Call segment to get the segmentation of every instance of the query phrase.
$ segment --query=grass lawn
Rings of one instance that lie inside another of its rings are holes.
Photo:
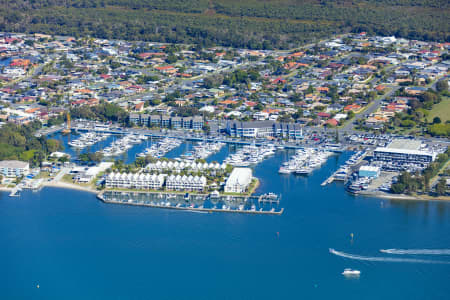
[[[68,183],[73,183],[73,175],[67,174],[65,174],[61,179],[61,181]]]
[[[51,177],[49,172],[48,172],[43,171],[39,173],[35,178],[36,179],[46,179]]]
[[[428,117],[428,121],[431,122],[435,117],[439,117],[441,119],[442,123],[444,123],[448,120],[450,120],[450,97],[443,97],[443,100],[439,103],[433,106],[432,110],[430,112]]]

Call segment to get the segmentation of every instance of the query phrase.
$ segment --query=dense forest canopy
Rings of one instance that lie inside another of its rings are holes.
[[[81,36],[88,35],[101,38],[169,42],[198,43],[206,46],[217,44],[227,46],[257,48],[287,48],[328,36],[335,33],[367,31],[369,34],[392,35],[414,39],[450,41],[450,1],[432,0],[376,0],[354,1],[309,0],[209,0],[25,0],[4,0],[0,6],[0,30],[5,31],[33,33],[37,32],[62,35]]]
[[[62,145],[56,140],[47,138],[43,136],[39,137],[35,137],[34,134],[37,129],[41,128],[41,124],[38,120],[22,126],[11,123],[4,124],[0,129],[0,160],[12,159],[16,159],[30,162],[32,166],[38,166],[42,161],[46,159],[47,155],[55,151],[59,151],[63,149]]]

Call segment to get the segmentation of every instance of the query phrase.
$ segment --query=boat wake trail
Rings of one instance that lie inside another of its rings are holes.
[[[425,260],[421,259],[405,258],[380,257],[373,257],[363,256],[346,253],[330,248],[329,252],[335,255],[350,259],[357,260],[365,261],[382,262],[394,262],[413,263],[436,264],[450,264],[450,261]]]
[[[380,252],[389,254],[402,255],[450,255],[450,249],[380,249]]]

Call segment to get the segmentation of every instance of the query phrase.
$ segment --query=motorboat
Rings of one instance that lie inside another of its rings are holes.
[[[278,173],[283,174],[289,174],[293,171],[292,170],[286,167],[280,167],[279,171],[278,172]]]
[[[342,273],[342,275],[347,276],[360,276],[360,272],[361,273],[359,270],[355,270],[348,268],[346,268]]]
[[[220,193],[216,190],[214,190],[214,191],[210,193],[210,198],[214,199],[218,199],[220,197]]]
[[[308,167],[302,167],[304,168],[300,168],[296,170],[295,169],[295,174],[306,175],[311,173],[312,171],[312,169]]]
[[[269,192],[269,193],[262,195],[266,197],[264,198],[273,199],[278,199],[278,195],[274,194],[276,193]]]

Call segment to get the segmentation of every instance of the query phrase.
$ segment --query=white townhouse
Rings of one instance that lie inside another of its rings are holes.
[[[205,187],[207,182],[206,177],[202,176],[194,176],[190,175],[190,176],[171,175],[166,178],[166,190],[187,191],[203,191]]]
[[[199,163],[193,162],[163,161],[159,160],[155,163],[151,163],[146,166],[146,171],[171,171],[192,170],[196,171],[209,170],[217,170],[226,168],[226,164],[212,163]]]
[[[152,189],[154,190],[161,189],[164,183],[165,174],[154,175],[146,174],[119,173],[113,173],[115,172],[109,174],[106,178],[106,184],[105,184],[107,188],[123,188],[146,189]]]

